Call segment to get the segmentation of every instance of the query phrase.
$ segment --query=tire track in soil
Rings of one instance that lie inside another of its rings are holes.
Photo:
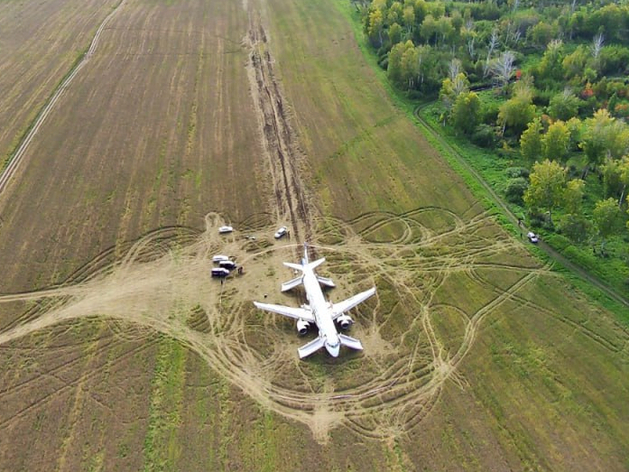
[[[289,116],[274,69],[274,61],[271,55],[267,34],[257,13],[250,10],[250,24],[248,34],[243,41],[250,52],[247,66],[251,93],[261,130],[261,141],[272,182],[275,201],[271,207],[276,207],[278,213],[276,217],[278,221],[289,220],[297,240],[303,235],[303,241],[309,241],[313,236],[310,214],[316,210],[309,203],[307,190],[301,177],[305,167],[305,157],[299,147],[297,137],[290,124]]]
[[[274,316],[261,318],[252,307],[252,280],[268,284],[257,290],[271,292],[286,275],[266,276],[268,268],[290,258],[299,244],[277,244],[252,251],[248,241],[231,236],[221,237],[216,229],[226,221],[219,214],[207,214],[205,231],[193,239],[188,232],[178,244],[164,243],[175,231],[150,233],[133,244],[115,261],[104,264],[108,257],[95,257],[96,264],[87,264],[73,282],[43,291],[0,296],[0,301],[60,299],[63,303],[45,303],[19,323],[0,332],[0,346],[10,348],[13,341],[37,332],[46,332],[62,322],[88,318],[116,321],[113,326],[137,326],[143,336],[158,332],[173,338],[196,353],[207,365],[264,407],[310,427],[317,441],[325,442],[331,429],[342,425],[367,438],[389,438],[417,427],[433,410],[447,381],[466,387],[457,370],[477,340],[480,325],[508,302],[531,303],[519,293],[538,277],[548,277],[548,267],[522,267],[505,263],[500,268],[521,272],[523,276],[505,288],[485,279],[477,272],[485,269],[486,258],[526,249],[517,240],[513,245],[507,240],[484,241],[481,248],[474,244],[477,225],[487,220],[483,216],[457,222],[454,227],[436,228],[408,225],[413,234],[401,242],[371,243],[360,236],[365,218],[357,218],[357,226],[334,219],[339,231],[349,236],[351,244],[326,246],[323,240],[316,248],[329,256],[331,276],[350,292],[379,281],[379,292],[363,311],[356,313],[355,336],[364,341],[365,353],[347,353],[335,361],[322,354],[304,362],[297,359],[295,348],[305,341],[294,336],[291,322]],[[456,273],[464,273],[477,283],[492,288],[485,304],[474,313],[466,313],[461,343],[447,350],[432,324],[431,314],[444,304],[434,295]],[[217,252],[232,254],[248,270],[242,278],[228,278],[223,288],[210,280],[211,255]],[[387,229],[375,219],[397,227],[410,216],[370,213],[370,223]],[[460,243],[440,246],[438,254],[424,255],[445,232]],[[24,393],[27,384],[3,390],[4,397]],[[380,298],[388,290],[397,301],[392,308]],[[325,371],[326,380],[322,385],[310,362]],[[342,369],[346,362],[358,363],[359,379],[352,374],[356,369]],[[409,318],[396,333],[382,327],[400,325],[401,317]],[[617,343],[629,343],[629,334],[619,331]],[[197,330],[190,320],[199,320],[200,314],[207,318]],[[243,221],[269,221],[267,214]],[[37,405],[17,413],[21,419]],[[326,225],[325,219],[314,220],[314,224]],[[616,349],[615,355],[629,355]]]
[[[89,380],[100,374],[103,370],[117,365],[134,355],[151,347],[156,341],[138,344],[119,356],[110,363],[99,366],[84,375],[80,375],[75,379],[65,384],[60,388],[46,394],[20,410],[12,412],[11,416],[4,418],[0,418],[0,429],[5,429],[13,422],[22,418],[33,410],[46,404],[58,397],[63,395],[70,391],[81,382]],[[14,393],[13,390],[9,390],[1,395],[6,396]],[[80,357],[77,361],[84,362],[84,358]],[[67,365],[63,365],[59,367],[67,367]]]

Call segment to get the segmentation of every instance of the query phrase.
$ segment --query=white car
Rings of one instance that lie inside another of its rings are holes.
[[[230,260],[225,260],[227,261],[220,261],[219,263],[219,267],[226,269],[230,271],[236,268],[237,266],[235,262]]]
[[[228,261],[231,259],[227,256],[225,255],[214,255],[212,259],[213,262],[215,263],[219,263],[223,261]]]
[[[537,235],[536,234],[532,232],[528,232],[527,235],[527,237],[531,243],[535,244],[538,243],[539,239]]]
[[[279,239],[286,235],[288,231],[286,226],[283,226],[278,229],[278,231],[274,234],[274,238],[276,239]]]
[[[233,232],[233,227],[229,226],[222,226],[218,228],[219,233],[221,234],[225,234]]]

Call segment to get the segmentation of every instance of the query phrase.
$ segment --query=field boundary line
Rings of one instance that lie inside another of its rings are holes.
[[[51,95],[32,123],[30,124],[26,133],[21,139],[21,141],[6,162],[4,168],[0,174],[0,195],[4,192],[12,178],[16,173],[19,166],[22,161],[27,150],[41,126],[52,111],[60,98],[80,71],[89,61],[93,55],[98,45],[102,32],[108,23],[126,2],[126,0],[121,0],[105,18],[99,26],[88,48],[72,66],[66,76],[53,91]]]
[[[456,148],[451,145],[437,130],[435,130],[433,125],[421,115],[421,111],[431,103],[425,103],[415,108],[413,114],[418,121],[421,127],[434,139],[440,143],[445,149],[470,176],[480,184],[487,193],[487,195],[497,207],[514,225],[518,226],[519,219],[479,173],[472,167]],[[545,242],[540,240],[536,245],[541,249],[552,259],[582,279],[592,284],[610,298],[628,308],[629,308],[629,300],[625,297],[596,277],[588,272],[582,267],[566,258],[560,253]],[[520,224],[521,232],[527,229],[523,222]]]

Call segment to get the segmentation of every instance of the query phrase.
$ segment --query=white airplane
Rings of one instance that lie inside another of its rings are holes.
[[[334,357],[339,356],[340,344],[358,350],[363,350],[362,345],[359,340],[339,333],[335,324],[335,320],[342,330],[348,330],[353,323],[353,319],[344,313],[376,293],[374,287],[339,303],[332,303],[325,300],[320,284],[331,287],[335,286],[331,279],[316,275],[314,269],[324,262],[325,257],[311,263],[308,259],[308,246],[304,243],[304,257],[300,265],[284,262],[284,265],[301,272],[301,275],[283,284],[281,290],[283,292],[291,289],[303,283],[308,303],[299,308],[254,302],[257,308],[289,317],[297,320],[297,330],[300,335],[306,334],[311,324],[315,323],[320,333],[317,338],[298,349],[300,358],[306,357],[323,347]]]

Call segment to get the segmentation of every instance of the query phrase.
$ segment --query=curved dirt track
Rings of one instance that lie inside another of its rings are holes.
[[[290,320],[256,311],[251,302],[268,294],[269,301],[298,305],[299,298],[279,295],[279,283],[293,275],[280,264],[300,249],[298,244],[268,242],[263,235],[272,233],[269,215],[253,216],[240,224],[243,231],[261,235],[255,242],[236,235],[218,236],[217,228],[225,221],[217,214],[206,215],[206,231],[201,233],[185,228],[165,228],[148,234],[130,247],[122,258],[114,262],[107,252],[82,268],[63,286],[41,291],[0,296],[0,304],[24,300],[38,303],[0,334],[0,346],[8,350],[28,343],[27,336],[83,318],[100,318],[137,327],[134,335],[142,337],[156,331],[172,337],[199,355],[209,366],[265,407],[309,426],[319,441],[325,441],[331,428],[343,425],[366,437],[386,438],[411,430],[429,414],[448,379],[464,387],[465,381],[456,371],[478,338],[480,324],[510,300],[535,305],[520,294],[525,287],[539,277],[553,276],[547,267],[524,267],[507,255],[525,251],[520,243],[509,238],[494,240],[482,236],[489,217],[481,213],[466,220],[440,208],[421,208],[399,215],[380,212],[366,213],[348,222],[326,217],[313,219],[318,237],[314,249],[329,259],[324,268],[339,286],[327,295],[337,301],[374,283],[378,288],[377,297],[355,310],[354,335],[364,341],[365,353],[345,351],[337,360],[320,353],[305,361],[299,361],[295,349],[308,340],[298,337]],[[462,324],[457,341],[443,340],[433,318],[448,307],[439,290],[458,276],[491,292],[485,303],[473,311],[459,310]],[[224,285],[210,279],[211,255],[218,253],[232,254],[245,269],[245,275],[227,279]],[[518,274],[507,286],[483,278],[495,272]],[[0,418],[3,425],[20,416],[19,410],[10,418]]]

